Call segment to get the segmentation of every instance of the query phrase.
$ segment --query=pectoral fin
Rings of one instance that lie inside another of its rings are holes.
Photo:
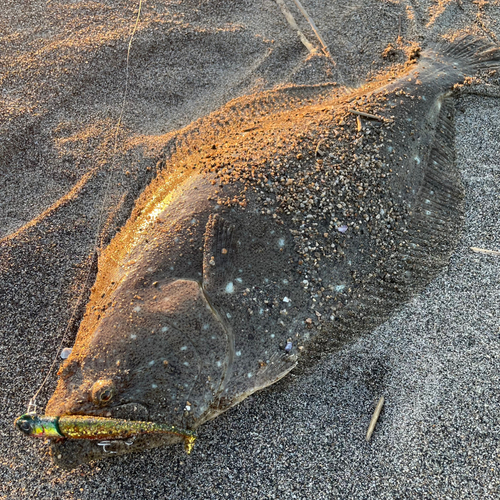
[[[233,274],[234,274],[236,250],[235,240],[233,236],[235,226],[227,222],[224,218],[217,214],[210,216],[206,226],[203,261],[203,287],[208,292],[214,292],[226,286],[226,283],[230,281]]]

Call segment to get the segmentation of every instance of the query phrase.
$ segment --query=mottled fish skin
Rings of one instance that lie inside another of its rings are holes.
[[[194,430],[252,393],[286,376],[302,353],[334,352],[340,345],[384,321],[392,311],[424,286],[446,262],[459,234],[462,188],[454,168],[452,86],[478,67],[498,67],[499,50],[484,41],[469,37],[446,46],[429,49],[392,81],[382,81],[348,92],[333,85],[286,88],[236,100],[187,128],[166,154],[165,174],[159,177],[139,200],[134,215],[99,258],[99,273],[72,352],[59,371],[59,384],[46,409],[46,415],[89,415],[151,420]],[[68,467],[107,455],[96,443],[66,441],[52,445],[56,463]],[[113,451],[120,454],[177,441],[174,439],[140,437],[131,446],[115,441]],[[356,117],[352,109],[380,117],[380,122]]]

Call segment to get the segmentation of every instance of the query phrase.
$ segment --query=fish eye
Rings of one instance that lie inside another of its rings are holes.
[[[93,384],[92,393],[92,397],[93,403],[99,406],[106,406],[113,397],[115,393],[115,388],[114,384],[112,380],[100,380]]]
[[[99,397],[100,401],[104,402],[108,402],[112,397],[112,392],[109,388],[108,390],[102,391],[99,395]]]

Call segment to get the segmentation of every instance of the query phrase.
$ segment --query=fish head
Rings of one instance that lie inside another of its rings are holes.
[[[228,379],[232,360],[232,338],[230,328],[212,307],[199,281],[181,279],[168,282],[158,282],[152,290],[138,290],[138,284],[127,282],[118,287],[111,300],[112,304],[103,313],[102,308],[90,306],[82,323],[73,351],[60,369],[58,385],[46,408],[46,415],[91,415],[160,422],[193,429],[209,418]],[[100,310],[101,314],[96,316],[95,310]]]

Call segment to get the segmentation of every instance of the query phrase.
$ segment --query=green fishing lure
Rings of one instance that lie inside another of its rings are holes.
[[[27,413],[15,420],[15,426],[26,435],[33,437],[103,440],[127,439],[142,434],[171,434],[183,437],[186,452],[191,453],[197,435],[191,431],[178,428],[172,425],[143,421],[133,421],[100,417],[76,415],[54,417],[48,416],[39,416]]]

